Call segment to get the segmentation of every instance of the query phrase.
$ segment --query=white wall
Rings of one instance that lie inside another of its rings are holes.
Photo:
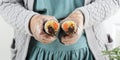
[[[114,47],[119,46],[120,46],[120,9],[117,13],[116,11],[116,14],[112,16],[105,21],[103,22],[106,28],[108,34],[109,33],[111,35],[114,40],[114,44],[115,42]]]
[[[11,26],[9,26],[0,16],[0,60],[10,60],[10,47],[12,40],[13,34],[13,30]]]
[[[13,36],[13,30],[11,26],[9,25],[0,17],[0,60],[10,60],[10,46]],[[120,46],[120,24],[117,22],[120,22],[120,11],[115,14],[117,15],[115,15],[110,18],[108,18],[110,19],[104,22],[104,23],[106,27],[107,31],[107,32],[111,34],[115,40],[115,46],[119,46],[118,45]]]

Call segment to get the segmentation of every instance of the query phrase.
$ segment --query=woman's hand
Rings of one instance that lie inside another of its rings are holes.
[[[55,20],[57,22],[56,18],[52,16],[40,15],[37,15],[33,16],[30,22],[30,28],[31,32],[36,40],[41,41],[39,42],[46,43],[44,44],[50,43],[56,39],[56,36],[54,35],[47,34],[44,29],[45,22],[49,21],[50,20]]]
[[[75,10],[77,11],[75,11],[72,13],[66,18],[59,23],[61,23],[61,27],[62,29],[65,33],[65,34],[61,36],[61,42],[66,45],[68,45],[76,43],[79,38],[83,32],[83,14],[79,11]]]

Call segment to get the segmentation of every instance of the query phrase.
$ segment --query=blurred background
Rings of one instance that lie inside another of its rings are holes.
[[[10,53],[11,55],[10,51],[10,47],[14,33],[13,34],[13,29],[10,25],[6,23],[2,17],[0,15],[0,60],[11,60],[10,57]],[[105,25],[107,33],[109,33],[115,41],[114,42],[114,47],[120,46],[120,9],[116,14],[109,18],[105,21],[102,23]]]

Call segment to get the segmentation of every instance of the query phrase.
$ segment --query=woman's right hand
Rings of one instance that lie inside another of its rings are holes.
[[[55,35],[51,35],[47,34],[44,30],[44,23],[47,21],[52,20],[56,20],[57,22],[57,19],[56,18],[52,16],[42,15],[36,15],[32,17],[30,21],[30,28],[31,32],[35,39],[45,44],[47,44],[53,42],[55,39],[56,41],[56,36]]]

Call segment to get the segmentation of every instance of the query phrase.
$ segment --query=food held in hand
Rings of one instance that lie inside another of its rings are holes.
[[[76,32],[77,28],[77,26],[75,22],[70,20],[68,21],[63,22],[61,27],[66,34],[72,34]]]
[[[50,20],[45,23],[44,28],[45,32],[49,34],[50,35],[54,35],[58,32],[59,28],[59,23],[56,21],[54,20]]]

